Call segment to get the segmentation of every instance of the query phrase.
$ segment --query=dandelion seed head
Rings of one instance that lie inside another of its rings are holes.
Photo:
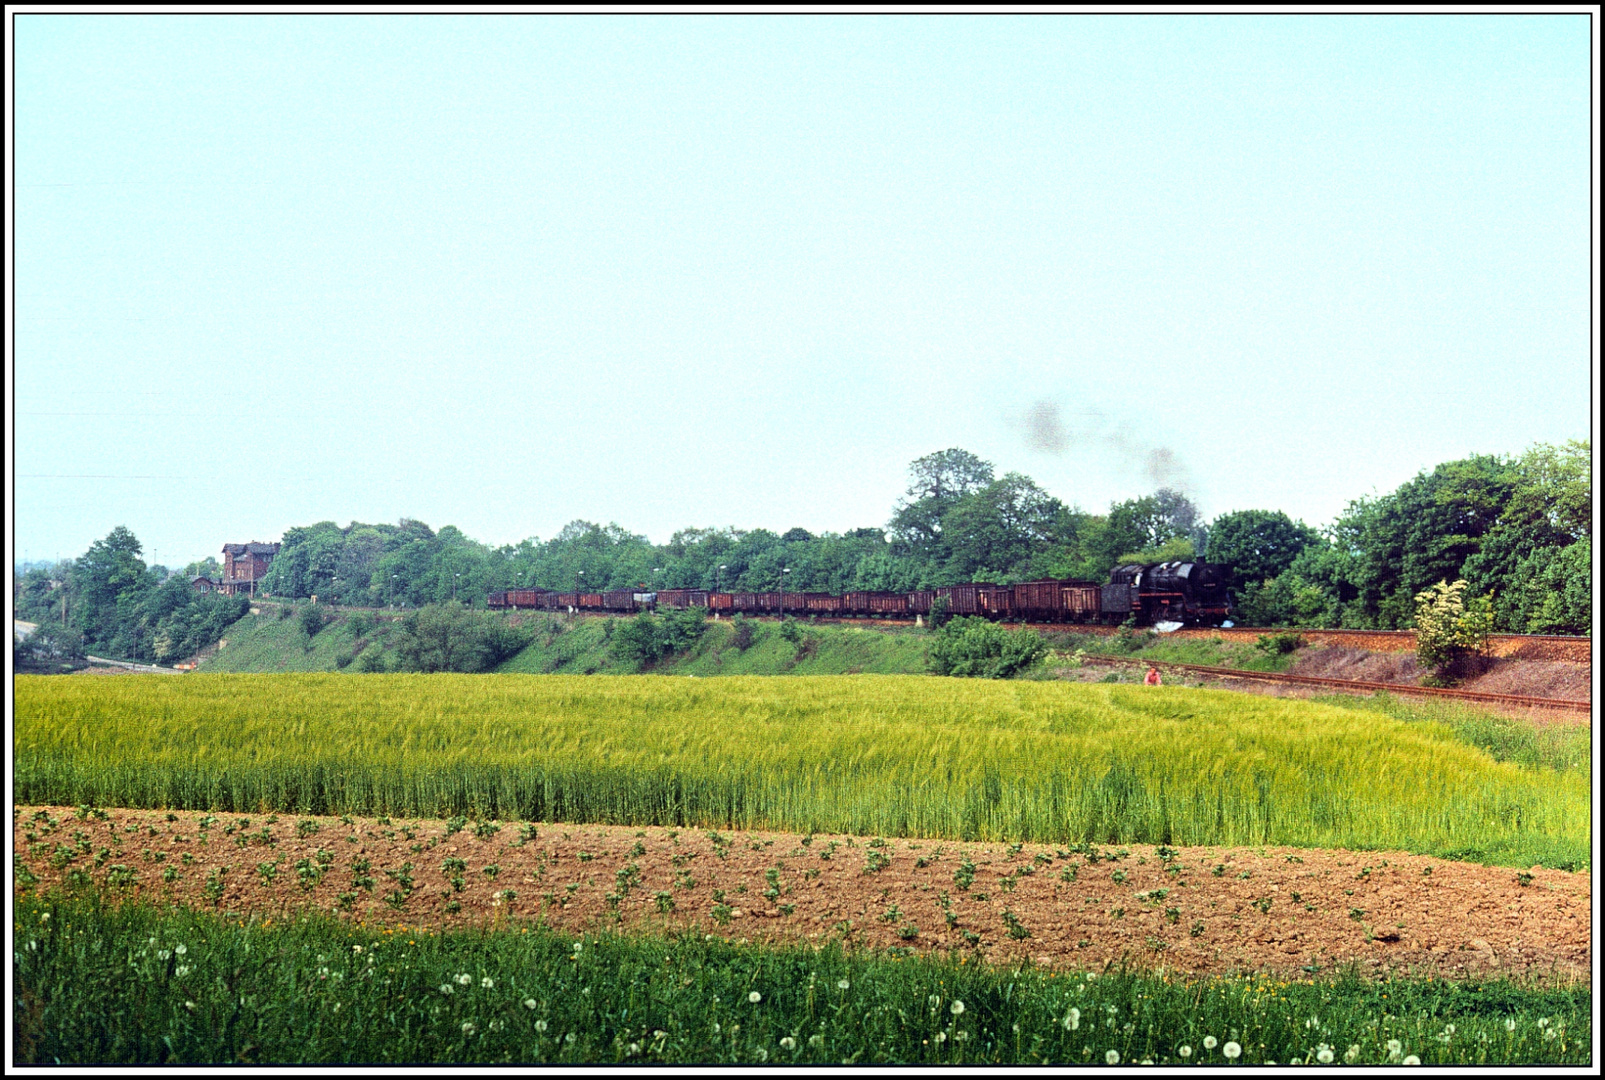
[[[1107,1064],[1114,1065],[1120,1061],[1119,1051],[1111,1049],[1106,1052],[1105,1057]]]
[[[754,1004],[761,1002],[762,996],[760,992],[754,990],[754,991],[749,992],[747,999],[749,1003]]]
[[[796,1045],[796,1040],[792,1037],[788,1036],[782,1038],[779,1042],[781,1047],[789,1051],[795,1049]]]
[[[1420,1065],[1420,1058],[1416,1055],[1412,1054],[1406,1056],[1403,1060],[1403,1065]]]
[[[460,985],[466,986],[471,984],[472,978],[469,974],[463,973],[456,976],[456,982]]]
[[[1232,1041],[1228,1041],[1222,1048],[1223,1056],[1229,1059],[1235,1059],[1240,1056],[1242,1049],[1239,1043]]]
[[[950,1011],[953,1016],[962,1015],[965,1011],[965,1003],[961,1000],[955,999],[950,1006]]]
[[[495,984],[493,978],[486,976],[481,979],[481,987],[485,989],[489,989],[493,988]]]
[[[1193,1051],[1191,1045],[1183,1045],[1178,1050],[1178,1055],[1184,1059],[1190,1058]]]
[[[1217,1044],[1217,1039],[1212,1035],[1206,1035],[1203,1040],[1203,1045],[1206,1050],[1212,1050]]]
[[[845,979],[840,979],[837,984],[838,988],[842,990],[847,990],[850,986],[849,980]]]

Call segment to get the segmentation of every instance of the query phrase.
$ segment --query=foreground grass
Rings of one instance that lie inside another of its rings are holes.
[[[1265,979],[1184,980],[1119,972],[1066,973],[892,954],[846,953],[838,947],[748,947],[697,937],[566,936],[529,924],[459,932],[375,932],[322,916],[279,923],[130,904],[113,908],[94,895],[19,899],[16,906],[15,1060],[19,1063],[108,1064],[530,1062],[935,1063],[1268,1063],[1273,1062],[1588,1063],[1592,1036],[1589,989],[1397,979],[1375,983],[1351,976],[1290,983]]]
[[[1224,691],[886,676],[700,680],[658,677],[194,675],[172,681],[15,679],[15,796],[18,802],[442,817],[469,814],[507,819],[748,828],[982,839],[1388,848],[1519,865],[1584,866],[1589,858],[1589,783],[1581,774],[1497,761],[1437,722],[1397,720],[1374,712]]]

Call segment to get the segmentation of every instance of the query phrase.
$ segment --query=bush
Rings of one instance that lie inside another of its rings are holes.
[[[788,616],[782,620],[779,632],[782,638],[795,646],[801,639],[802,630],[796,619]]]
[[[700,639],[706,628],[707,608],[694,606],[679,610],[672,610],[663,615],[661,629],[664,654],[684,653],[690,651]]]
[[[612,634],[609,647],[611,655],[623,663],[649,664],[655,662],[664,655],[664,644],[658,621],[650,613],[643,612],[632,619],[622,621],[622,625]]]
[[[294,608],[287,604],[281,604],[278,609],[278,617],[281,621],[290,619],[294,614]]]
[[[1046,655],[1047,645],[1036,631],[1023,628],[1011,632],[978,616],[954,619],[940,629],[930,649],[930,668],[937,674],[970,677],[1007,678],[1033,665]]]
[[[935,633],[941,629],[949,620],[949,613],[950,603],[946,597],[935,597],[932,601],[928,617],[928,632]]]
[[[346,622],[354,638],[360,638],[366,636],[373,629],[375,624],[372,616],[362,612],[355,612],[347,617]]]
[[[743,616],[737,615],[732,621],[732,632],[729,643],[738,650],[744,652],[753,643],[754,633],[751,622]]]
[[[301,610],[300,617],[300,624],[303,631],[309,638],[314,637],[331,621],[331,617],[321,608],[316,605],[309,605]]]
[[[490,670],[525,647],[533,636],[524,628],[510,626],[494,613],[471,611],[458,601],[452,601],[442,604],[429,604],[410,615],[404,621],[396,643],[399,664],[403,669],[427,672],[449,671],[473,673]]]
[[[1294,651],[1301,647],[1304,643],[1302,636],[1296,632],[1286,632],[1268,635],[1259,635],[1256,640],[1256,647],[1270,655],[1275,656],[1285,655]]]
[[[1441,685],[1467,675],[1484,651],[1493,623],[1493,595],[1466,601],[1463,596],[1467,584],[1462,578],[1451,584],[1444,581],[1416,595],[1416,614],[1417,656],[1419,664],[1433,670],[1433,683]]]

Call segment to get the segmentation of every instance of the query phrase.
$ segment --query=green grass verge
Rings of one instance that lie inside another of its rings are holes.
[[[919,674],[925,672],[927,634],[906,627],[798,622],[798,641],[786,640],[775,621],[751,621],[752,642],[742,649],[734,644],[735,628],[729,620],[708,621],[702,638],[689,652],[667,658],[650,667],[650,673],[706,676],[727,675]],[[528,618],[539,634],[535,642],[497,668],[501,673],[568,674],[637,674],[637,665],[617,660],[610,652],[608,624],[620,625],[622,618],[591,615],[570,621],[561,616],[536,615]]]
[[[1589,1063],[1592,1017],[1589,989],[1397,979],[1375,982],[1351,976],[1296,982],[1264,978],[1186,980],[1125,973],[1050,972],[912,955],[849,953],[836,946],[744,947],[697,936],[562,935],[535,925],[452,932],[376,932],[323,916],[271,922],[138,905],[111,906],[91,897],[20,898],[15,909],[15,1061],[20,1064],[567,1063],[915,1064],[1084,1063],[1223,1064],[1238,1046],[1237,1064],[1309,1062],[1502,1064]]]
[[[1277,672],[1289,670],[1295,659],[1293,653],[1271,655],[1253,644],[1214,638],[1175,638],[1140,630],[1127,634],[1104,635],[1049,630],[1044,636],[1055,650],[1068,653],[1081,649],[1088,653],[1129,656],[1160,662],[1225,667],[1254,671]]]
[[[1462,741],[1442,722],[1395,719],[1372,711],[1225,691],[887,676],[698,679],[654,676],[193,675],[169,680],[16,678],[14,788],[18,802],[448,817],[457,814],[536,820],[778,829],[967,839],[1278,845],[1402,850],[1517,865],[1586,866],[1590,856],[1590,786],[1584,774],[1502,761]]]
[[[279,618],[277,607],[263,607],[261,615],[248,615],[233,624],[221,637],[228,644],[201,664],[199,671],[219,673],[328,672],[338,671],[342,657],[352,657],[370,649],[384,651],[400,621],[364,612],[363,618],[372,625],[362,636],[355,634],[350,611],[335,610],[334,621],[310,639],[303,631],[298,618]]]

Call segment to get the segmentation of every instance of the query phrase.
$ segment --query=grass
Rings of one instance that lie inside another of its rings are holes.
[[[1462,741],[1441,721],[1396,719],[1373,711],[1224,691],[899,676],[692,679],[684,677],[193,675],[171,680],[16,678],[14,788],[17,802],[448,817],[464,813],[509,819],[777,829],[967,839],[1281,845],[1404,850],[1513,865],[1586,866],[1590,855],[1590,785],[1585,774],[1506,762]]]
[[[1509,982],[1367,981],[1350,974],[1293,982],[1268,978],[1182,979],[1122,972],[1053,972],[906,954],[847,952],[837,946],[750,947],[694,936],[562,935],[533,924],[443,933],[420,929],[387,933],[316,915],[280,923],[131,904],[116,908],[91,895],[19,899],[15,907],[14,1059],[18,1064],[563,1063],[919,1064],[1086,1063],[1224,1064],[1229,1047],[1240,1046],[1239,1064],[1314,1062],[1324,1051],[1340,1063],[1383,1064],[1417,1057],[1421,1063],[1588,1064],[1591,1050],[1591,996],[1587,986],[1546,988]]]
[[[1127,656],[1160,662],[1225,667],[1254,671],[1279,672],[1288,670],[1296,660],[1293,654],[1269,654],[1253,644],[1214,638],[1179,638],[1139,631],[1128,634],[1103,635],[1050,630],[1044,636],[1053,649],[1068,654],[1080,649],[1088,653]]]
[[[290,673],[331,672],[338,669],[340,659],[368,649],[384,649],[399,621],[364,613],[375,624],[372,629],[360,638],[353,631],[349,611],[334,611],[334,622],[309,639],[302,630],[299,618],[280,619],[277,607],[263,606],[261,615],[248,615],[233,624],[222,636],[228,645],[203,662],[199,670],[213,673],[280,672]]]
[[[800,639],[794,643],[781,635],[779,625],[771,621],[751,621],[752,641],[744,650],[734,645],[735,628],[729,620],[708,621],[702,638],[688,653],[667,658],[650,668],[653,673],[703,676],[796,674],[801,675],[922,673],[926,670],[925,649],[929,639],[922,631],[899,627],[799,623]],[[619,661],[610,654],[607,630],[609,621],[616,626],[623,620],[613,617],[582,617],[568,623],[562,616],[535,615],[530,620],[541,632],[534,643],[497,669],[503,673],[586,674],[636,674],[636,665]]]

